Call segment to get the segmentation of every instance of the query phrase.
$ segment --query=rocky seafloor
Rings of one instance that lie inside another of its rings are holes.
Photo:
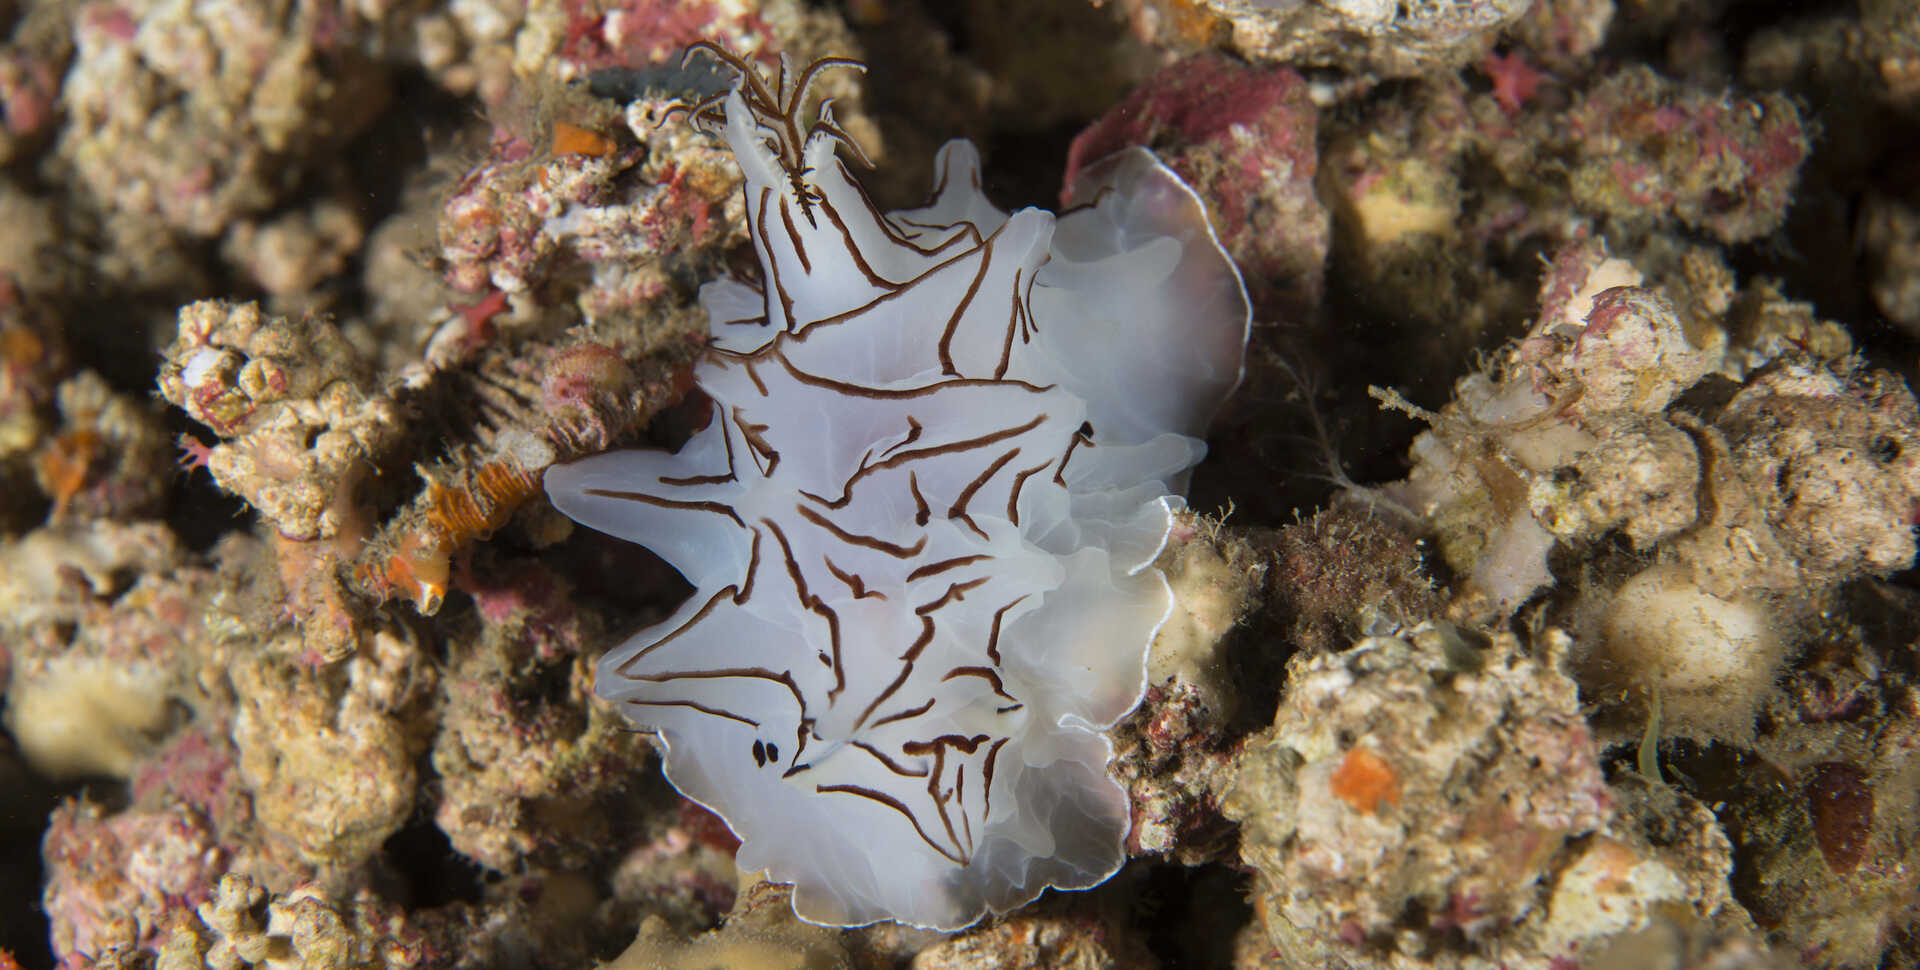
[[[1920,968],[1920,408],[1920,3],[1704,0],[451,0],[45,0],[0,8],[0,762],[0,968],[762,967],[1701,970]],[[885,207],[915,204],[942,141],[972,137],[998,204],[1054,206],[1070,172],[1114,149],[1147,144],[1197,190],[1256,307],[1245,380],[1221,415],[1162,563],[1177,603],[1154,645],[1146,700],[1112,734],[1133,814],[1126,868],[1096,890],[1056,894],[960,933],[797,922],[782,889],[736,873],[729,830],[663,781],[651,743],[591,692],[593,662],[612,642],[672,610],[686,586],[648,552],[571,525],[540,490],[549,463],[687,433],[688,369],[706,333],[699,283],[752,265],[732,156],[668,109],[726,83],[679,58],[705,40],[763,64],[845,54],[869,69],[821,76],[843,128],[876,161],[867,185]]]

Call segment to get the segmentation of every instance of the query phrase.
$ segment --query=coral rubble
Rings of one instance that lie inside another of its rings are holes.
[[[1234,966],[1240,970],[1920,970],[1920,404],[1920,9],[1907,0],[1772,5],[1700,0],[483,0],[52,0],[0,6],[0,970],[773,966],[870,968]],[[1226,402],[1159,560],[1172,600],[1147,659],[1145,700],[1105,733],[1129,813],[1121,872],[1089,892],[1054,893],[963,933],[798,922],[787,890],[741,870],[734,833],[665,783],[655,745],[592,691],[605,647],[679,609],[687,586],[651,553],[578,529],[546,500],[546,468],[617,447],[677,448],[718,417],[691,374],[708,341],[702,280],[759,280],[738,169],[683,114],[729,81],[692,43],[716,42],[762,70],[842,54],[870,67],[820,76],[836,122],[880,164],[862,177],[879,212],[914,206],[941,141],[972,138],[995,206],[1057,208],[1061,186],[1112,150],[1146,145],[1194,187],[1257,308],[1243,386]]]

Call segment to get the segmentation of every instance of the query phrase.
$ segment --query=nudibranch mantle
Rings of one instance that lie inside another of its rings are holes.
[[[674,615],[610,651],[599,664],[596,690],[663,741],[665,774],[681,793],[720,814],[739,837],[738,865],[793,884],[797,915],[830,926],[887,920],[950,931],[1029,902],[1046,888],[1083,889],[1105,881],[1123,862],[1129,798],[1107,769],[1113,748],[1104,733],[1141,699],[1147,647],[1172,606],[1167,582],[1155,567],[1191,468],[1206,452],[1197,436],[1240,378],[1249,322],[1245,288],[1192,190],[1142,148],[1091,166],[1066,214],[999,211],[981,193],[976,150],[963,140],[941,149],[932,201],[921,209],[879,213],[834,151],[848,140],[825,105],[803,136],[795,119],[818,64],[770,82],[729,56],[741,76],[728,94],[692,110],[694,122],[719,124],[745,175],[746,212],[762,279],[712,281],[701,290],[712,338],[693,375],[712,404],[712,420],[674,453],[623,450],[548,469],[545,485],[555,506],[582,524],[651,547],[697,589]]]

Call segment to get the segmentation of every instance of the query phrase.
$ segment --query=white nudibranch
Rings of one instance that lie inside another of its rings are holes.
[[[730,92],[691,110],[692,121],[720,129],[745,175],[746,212],[762,278],[708,282],[701,293],[713,336],[694,372],[714,417],[676,452],[619,451],[549,468],[544,481],[554,505],[582,524],[651,547],[697,589],[674,615],[609,652],[598,667],[597,691],[664,742],[664,773],[680,792],[721,815],[741,840],[737,864],[793,885],[796,914],[817,924],[858,925],[887,920],[950,931],[1029,902],[1046,888],[1092,888],[1120,868],[1130,816],[1126,791],[1110,774],[1108,729],[1140,701],[1148,645],[1171,609],[1169,586],[1154,564],[1204,444],[1197,436],[1240,378],[1250,316],[1243,285],[1192,190],[1143,148],[1092,165],[1062,216],[1031,208],[1007,215],[983,197],[972,144],[955,140],[941,150],[930,204],[881,214],[834,152],[850,142],[825,105],[804,131],[798,119],[810,81],[835,58],[767,80],[736,56],[713,50],[740,74]]]

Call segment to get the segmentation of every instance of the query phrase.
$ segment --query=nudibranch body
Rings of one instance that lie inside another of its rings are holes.
[[[674,615],[609,652],[598,669],[597,691],[663,740],[666,777],[684,794],[720,814],[740,838],[738,865],[793,884],[795,912],[814,923],[850,926],[885,920],[950,930],[1025,904],[1045,889],[1096,886],[1120,867],[1129,816],[1126,792],[1110,775],[1108,729],[1140,700],[1148,645],[1171,608],[1166,579],[1153,567],[1203,443],[1196,437],[1239,379],[1249,319],[1244,289],[1191,190],[1143,149],[1091,167],[1068,214],[998,211],[982,195],[973,146],[957,140],[940,151],[933,200],[920,209],[879,213],[834,152],[846,139],[825,105],[804,133],[796,120],[817,64],[770,82],[728,56],[741,76],[729,93],[692,111],[695,122],[719,124],[745,176],[746,212],[762,279],[712,281],[701,292],[712,340],[694,373],[714,415],[677,453],[623,450],[549,469],[545,486],[557,507],[583,524],[651,547],[697,589]]]

